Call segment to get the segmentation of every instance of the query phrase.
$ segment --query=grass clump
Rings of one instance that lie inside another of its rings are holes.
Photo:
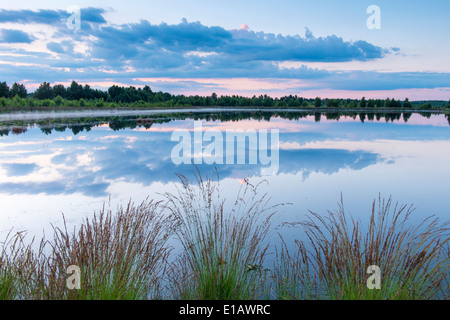
[[[220,197],[219,185],[212,179],[203,180],[200,174],[196,176],[196,182],[191,184],[185,176],[179,175],[182,185],[177,194],[166,194],[167,200],[167,207],[171,213],[175,227],[174,232],[181,248],[177,260],[172,266],[170,274],[171,291],[175,299],[214,300],[228,300],[255,299],[261,291],[264,275],[262,267],[267,253],[268,245],[267,240],[270,227],[270,220],[274,212],[270,212],[274,207],[267,206],[269,200],[264,193],[261,197],[257,193],[258,186],[253,186],[247,183],[240,188],[237,196],[231,207],[227,209],[225,200]]]
[[[25,241],[26,237],[26,232],[18,232],[14,233],[10,230],[1,246],[0,259],[0,300],[7,300],[28,299],[30,290],[31,276],[36,260],[32,247],[34,239],[28,243]]]
[[[26,247],[26,252],[18,246],[8,248],[16,255],[5,258],[15,267],[11,269],[21,286],[18,292],[9,290],[11,299],[67,300],[137,300],[150,298],[150,294],[157,294],[158,282],[162,274],[162,269],[170,250],[166,243],[169,235],[165,219],[161,212],[159,203],[145,201],[136,207],[130,201],[125,208],[121,207],[114,213],[105,207],[91,219],[85,219],[77,231],[69,232],[64,218],[64,228],[53,227],[53,241],[42,240],[37,253]],[[80,273],[80,289],[68,289],[69,266],[78,266]],[[23,256],[27,256],[27,264],[23,263]]]
[[[28,255],[25,253],[30,249],[23,244],[23,234],[19,233],[12,235],[12,232],[9,232],[5,240],[2,244],[0,259],[0,300],[14,300],[18,295],[21,283],[20,278],[20,270],[23,265],[23,258]]]
[[[314,269],[310,261],[309,253],[303,241],[295,240],[293,248],[289,249],[282,236],[281,238],[281,247],[276,249],[276,257],[273,269],[273,280],[272,285],[274,285],[272,297],[279,300],[306,300],[323,299],[323,295],[320,294],[320,284],[317,278],[317,274],[314,273]]]
[[[311,211],[306,220],[300,223],[307,236],[307,242],[297,241],[295,254],[289,254],[286,244],[281,248],[280,263],[277,267],[278,298],[350,299],[354,300],[371,299],[432,299],[448,295],[448,283],[445,289],[445,284],[450,268],[448,256],[443,250],[450,240],[448,222],[440,225],[438,218],[428,217],[415,226],[408,224],[408,219],[414,210],[410,207],[395,205],[392,211],[392,200],[378,200],[378,208],[374,200],[368,226],[364,228],[360,221],[356,221],[345,213],[342,199],[337,212],[330,212],[324,217]],[[381,272],[381,289],[371,289],[366,285],[369,279],[368,266],[377,265]]]

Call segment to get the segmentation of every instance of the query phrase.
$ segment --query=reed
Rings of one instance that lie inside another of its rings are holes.
[[[268,206],[269,199],[266,194],[259,196],[257,190],[259,186],[253,186],[248,183],[241,186],[235,200],[231,202],[231,207],[227,209],[225,199],[221,199],[219,184],[213,178],[204,180],[200,174],[196,174],[194,184],[183,175],[179,175],[182,187],[178,189],[178,194],[166,194],[167,200],[167,208],[171,213],[175,227],[174,232],[179,243],[181,249],[177,259],[172,265],[169,275],[173,297],[177,299],[216,300],[226,300],[253,299],[262,293],[261,289],[264,281],[264,271],[262,267],[267,253],[268,245],[267,241],[270,228],[270,222],[275,206]]]
[[[9,233],[0,248],[0,300],[83,300],[128,299],[132,300],[161,298],[199,300],[308,299],[415,299],[450,299],[450,241],[449,222],[442,223],[432,216],[412,225],[410,218],[415,210],[410,206],[393,204],[391,198],[375,200],[366,225],[345,212],[342,197],[338,210],[324,215],[310,211],[303,222],[289,223],[304,232],[305,241],[297,240],[290,246],[280,234],[281,246],[275,247],[272,269],[267,268],[272,228],[270,221],[280,205],[270,205],[271,200],[266,193],[260,193],[261,183],[255,186],[246,181],[237,191],[237,197],[228,202],[223,196],[218,175],[203,179],[198,170],[193,181],[179,174],[181,184],[176,193],[166,193],[164,202],[145,201],[136,206],[131,202],[114,210],[105,206],[91,217],[83,220],[79,227],[69,231],[63,215],[63,226],[53,227],[52,239],[42,238],[34,250],[34,238],[27,243],[25,232]],[[374,265],[381,269],[381,288],[369,289],[367,268]],[[80,289],[68,289],[68,266],[77,266],[80,270]]]
[[[323,299],[324,295],[320,291],[320,283],[315,273],[310,260],[309,253],[304,243],[296,239],[293,248],[290,249],[281,235],[281,248],[275,248],[276,252],[276,257],[273,268],[272,295],[271,297],[280,300],[308,300]]]
[[[299,223],[307,237],[307,243],[296,241],[297,254],[291,255],[284,246],[282,260],[289,271],[283,275],[279,267],[279,281],[283,290],[289,293],[289,298],[305,298],[304,290],[308,292],[307,297],[326,299],[432,299],[448,294],[448,286],[443,289],[450,268],[448,255],[441,254],[450,240],[448,222],[442,223],[432,216],[425,219],[416,225],[410,225],[408,220],[413,212],[412,207],[393,205],[391,198],[386,200],[379,198],[377,207],[374,200],[368,226],[364,229],[361,223],[345,213],[342,198],[338,212],[329,212],[325,217],[311,211],[305,221]],[[369,275],[366,270],[373,264],[381,269],[381,289],[368,289],[367,282]],[[298,283],[294,290],[287,285],[293,283],[286,276],[292,275]],[[316,277],[311,281],[306,274],[309,270],[313,270],[309,277]],[[281,290],[280,297],[286,297],[286,293]]]
[[[34,242],[34,238],[29,242],[26,241],[27,233],[23,231],[14,233],[10,231],[2,243],[0,255],[0,300],[6,300],[25,299],[29,298],[28,291],[31,277],[31,273],[36,261],[34,252],[32,248]]]
[[[17,276],[14,272],[15,268],[14,261],[18,261],[18,257],[20,254],[20,249],[17,247],[20,246],[19,236],[11,236],[11,231],[7,236],[5,240],[2,244],[2,249],[0,257],[0,300],[12,300],[17,294],[17,290],[18,282]]]
[[[136,207],[130,201],[125,208],[121,207],[115,212],[104,207],[99,213],[95,213],[92,219],[85,219],[78,230],[68,231],[65,219],[63,228],[53,227],[53,237],[50,241],[42,239],[37,252],[31,251],[31,245],[25,246],[21,243],[21,237],[15,236],[13,242],[9,241],[8,250],[3,250],[3,255],[8,262],[6,270],[10,270],[19,286],[18,291],[10,290],[10,298],[14,299],[71,300],[122,300],[127,299],[134,300],[150,298],[152,294],[157,294],[158,284],[170,249],[166,244],[168,238],[167,225],[159,207],[159,203],[145,201]],[[69,289],[67,283],[69,266],[76,266],[80,268],[80,289]],[[7,256],[7,252],[14,253]]]

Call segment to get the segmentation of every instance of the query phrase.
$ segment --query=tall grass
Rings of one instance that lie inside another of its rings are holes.
[[[276,252],[276,257],[273,268],[273,273],[272,290],[271,297],[280,300],[305,300],[324,299],[325,295],[321,291],[321,284],[316,274],[310,260],[309,253],[303,241],[295,240],[293,248],[289,247],[281,235],[281,248],[275,248]]]
[[[10,299],[48,299],[53,300],[66,299],[89,300],[121,299],[148,299],[151,293],[157,294],[158,281],[161,276],[165,262],[170,250],[166,243],[168,236],[168,229],[158,203],[145,201],[136,207],[130,202],[125,208],[121,207],[115,212],[105,207],[91,219],[85,219],[77,231],[69,232],[64,219],[64,228],[54,227],[52,241],[42,240],[36,253],[28,246],[20,245],[20,237],[15,237],[13,246],[8,247],[14,256],[6,256],[7,251],[2,251],[8,263],[4,269],[11,270],[13,276],[21,283],[20,290],[6,290],[8,285],[3,285],[0,290],[8,292]],[[80,268],[80,289],[69,289],[67,283],[69,266],[76,266]],[[23,257],[27,258],[26,264]]]
[[[366,224],[354,219],[345,212],[342,198],[337,211],[321,215],[310,211],[304,221],[292,224],[301,228],[306,240],[297,240],[290,246],[281,235],[281,247],[276,247],[272,269],[267,269],[272,218],[279,205],[270,205],[271,200],[266,193],[261,193],[260,184],[254,186],[247,181],[239,187],[236,197],[228,201],[224,198],[217,175],[203,179],[198,170],[193,181],[179,174],[181,185],[175,194],[166,193],[164,202],[145,201],[138,205],[131,203],[113,210],[106,206],[92,217],[84,219],[80,226],[70,231],[65,220],[62,226],[53,226],[50,240],[43,238],[34,250],[34,239],[27,243],[25,232],[9,233],[0,247],[0,299],[87,299],[91,300],[160,298],[202,300],[230,300],[272,298],[287,299],[450,299],[450,241],[449,222],[441,223],[437,218],[429,217],[416,224],[411,223],[412,207],[394,205],[391,199],[374,201]],[[381,289],[371,289],[367,287],[369,276],[366,269],[374,264],[381,269]],[[68,289],[68,266],[77,266],[80,270],[80,289]]]
[[[445,300],[450,300],[450,267],[447,271],[447,275],[445,279],[442,284],[442,294],[441,298]],[[447,246],[442,252],[443,259],[445,259],[448,261],[450,261],[450,243],[448,243]]]
[[[445,284],[450,268],[448,255],[443,251],[450,240],[448,222],[440,224],[438,218],[428,217],[415,226],[407,223],[414,210],[410,207],[395,205],[392,210],[392,199],[386,200],[378,199],[378,207],[374,201],[368,225],[365,229],[360,221],[356,221],[345,213],[342,200],[337,212],[329,212],[325,217],[311,211],[304,222],[299,223],[308,238],[307,242],[297,241],[295,254],[290,254],[284,244],[280,256],[280,264],[277,268],[276,276],[279,287],[278,298],[305,298],[312,297],[322,299],[430,299],[448,295],[448,284],[445,289]],[[368,276],[367,270],[370,265],[377,265],[381,270],[381,289],[371,289],[367,287]]]
[[[2,244],[0,258],[0,300],[13,300],[18,296],[21,291],[24,276],[21,271],[31,262],[30,260],[31,246],[24,243],[23,239],[25,235],[21,232],[15,233],[9,232],[5,240]]]
[[[264,272],[262,267],[267,253],[268,245],[267,239],[274,207],[268,205],[269,199],[266,194],[259,196],[257,192],[258,187],[247,184],[241,186],[235,199],[230,208],[226,207],[225,200],[220,197],[219,184],[212,179],[203,180],[199,173],[192,184],[184,175],[179,175],[182,185],[177,194],[166,194],[167,200],[167,207],[171,213],[175,227],[174,232],[182,248],[176,261],[172,266],[170,275],[171,290],[175,299],[215,300],[242,299],[253,299],[261,293],[261,286],[264,282]]]

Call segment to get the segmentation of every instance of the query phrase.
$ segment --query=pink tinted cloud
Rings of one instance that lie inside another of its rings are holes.
[[[242,120],[238,122],[212,122],[202,121],[202,131],[211,130],[217,130],[223,132],[227,130],[241,130],[245,131],[250,130],[260,130],[267,129],[265,130],[277,129],[286,132],[298,132],[311,129],[313,120],[309,121],[312,123],[287,122],[283,119],[277,118],[273,118],[270,122],[254,120]],[[172,132],[180,129],[190,131],[194,131],[194,122],[182,122],[171,125],[164,124],[164,125],[153,126],[149,128],[142,127],[133,129],[133,131],[146,132]]]
[[[418,100],[449,100],[450,96],[450,87],[442,87],[430,89],[422,88],[386,90],[372,90],[360,91],[348,90],[318,89],[310,90],[309,87],[318,85],[311,81],[299,79],[237,78],[135,78],[132,80],[142,82],[138,85],[118,82],[111,79],[106,79],[102,81],[82,81],[74,80],[82,84],[88,83],[91,87],[103,90],[107,90],[110,86],[115,85],[126,87],[132,85],[138,87],[142,87],[147,83],[155,92],[160,90],[169,92],[173,94],[196,95],[200,95],[207,96],[214,92],[219,95],[237,95],[249,97],[256,95],[266,94],[272,97],[280,97],[291,94],[307,98],[313,98],[317,97],[326,98],[341,98],[360,99],[364,97],[367,99],[381,99],[392,98],[404,100],[407,96],[411,101]],[[24,83],[29,91],[31,92],[38,88],[40,84],[27,79]],[[58,84],[62,84],[67,87],[70,86],[70,82],[56,82],[51,85]]]
[[[372,90],[363,91],[322,89],[309,90],[306,88],[317,85],[307,80],[298,79],[240,78],[194,78],[190,79],[182,78],[137,78],[133,80],[137,80],[150,83],[148,85],[159,85],[170,86],[170,83],[175,83],[190,82],[191,84],[187,89],[176,89],[171,92],[188,95],[209,95],[214,92],[220,95],[238,95],[250,97],[254,95],[267,94],[273,97],[280,97],[291,94],[307,98],[313,98],[317,97],[328,98],[341,98],[360,99],[364,97],[367,99],[381,99],[392,98],[404,100],[407,96],[411,101],[416,100],[448,100],[450,96],[450,87],[445,87],[429,89],[418,89]]]
[[[416,100],[448,100],[450,96],[450,87],[442,87],[444,88],[422,89],[418,88],[408,89],[382,90],[361,91],[343,90],[332,90],[328,89],[310,90],[303,91],[300,95],[306,98],[312,98],[319,97],[326,98],[361,99],[363,96],[367,99],[380,99],[393,98],[403,100],[407,98],[412,101]]]

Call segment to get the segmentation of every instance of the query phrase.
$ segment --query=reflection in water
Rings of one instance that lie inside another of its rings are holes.
[[[172,148],[178,143],[170,140],[174,129],[193,129],[194,120],[203,120],[204,129],[212,128],[224,131],[228,129],[265,129],[276,128],[280,130],[279,170],[275,176],[263,177],[269,182],[268,191],[277,202],[287,202],[295,204],[282,216],[294,219],[309,209],[317,211],[335,208],[341,192],[355,213],[369,212],[371,201],[381,192],[407,203],[423,206],[425,214],[435,213],[448,216],[445,200],[449,195],[450,129],[447,124],[449,116],[431,114],[389,113],[328,113],[271,111],[267,112],[228,112],[169,114],[147,116],[52,119],[33,121],[12,121],[0,123],[0,194],[4,209],[0,215],[1,231],[17,225],[28,227],[37,220],[42,224],[63,213],[76,219],[98,209],[109,196],[118,203],[131,199],[138,201],[161,192],[173,190],[173,183],[178,182],[176,172],[189,176],[196,169],[191,165],[175,165],[170,158]],[[261,179],[261,171],[264,166],[260,164],[251,165],[224,164],[216,166],[224,188],[231,193],[242,178]],[[197,168],[204,174],[212,172],[213,166],[200,163]]]
[[[0,193],[19,194],[36,194],[40,193],[51,194],[69,194],[78,192],[90,196],[106,196],[108,187],[115,181],[119,180],[147,185],[157,182],[167,183],[179,181],[174,173],[178,173],[189,176],[193,169],[192,165],[174,165],[168,154],[170,155],[170,144],[167,144],[166,152],[160,148],[159,149],[165,157],[154,157],[143,149],[134,150],[112,147],[105,149],[100,149],[88,154],[83,154],[89,165],[81,163],[76,150],[71,153],[57,154],[50,160],[58,175],[65,178],[60,181],[45,182],[35,181],[14,182],[14,177],[32,175],[34,169],[43,167],[36,164],[4,164],[2,168],[7,169],[7,176],[11,182],[0,182]],[[293,174],[302,173],[305,177],[314,172],[333,174],[344,168],[358,170],[375,163],[380,159],[376,154],[370,152],[326,149],[305,150],[280,150],[280,167],[278,173]],[[237,178],[259,176],[262,165],[238,164],[220,164],[215,166],[220,174],[221,178]],[[211,172],[211,165],[201,164],[196,166],[202,172]]]
[[[46,135],[51,134],[53,130],[57,132],[63,132],[68,128],[76,135],[85,130],[88,132],[94,127],[105,124],[115,131],[123,129],[133,129],[137,127],[149,128],[154,124],[159,124],[169,122],[175,119],[180,120],[190,119],[208,121],[224,121],[222,122],[245,120],[262,120],[269,121],[276,117],[289,120],[296,120],[309,118],[313,118],[315,122],[320,122],[322,119],[339,121],[343,119],[358,119],[363,123],[366,121],[374,121],[397,122],[401,119],[407,124],[412,116],[419,116],[429,119],[433,117],[438,120],[442,124],[441,120],[446,119],[450,126],[450,114],[444,114],[429,112],[419,112],[415,113],[409,112],[325,112],[299,111],[260,111],[243,111],[191,112],[167,113],[136,116],[87,117],[73,118],[52,118],[36,120],[8,120],[0,121],[0,136],[8,135],[9,133],[16,134],[25,133],[29,125],[37,125]],[[432,126],[434,121],[429,121],[425,123]]]

